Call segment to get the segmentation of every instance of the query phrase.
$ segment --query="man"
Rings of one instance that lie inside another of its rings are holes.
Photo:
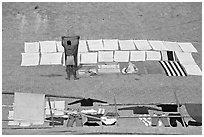
[[[77,36],[62,36],[62,46],[64,47],[65,57],[65,64],[66,66],[67,78],[65,79],[70,80],[71,72],[72,72],[74,76],[74,80],[80,79],[76,77],[77,63],[77,55],[78,51],[79,39],[81,37]]]

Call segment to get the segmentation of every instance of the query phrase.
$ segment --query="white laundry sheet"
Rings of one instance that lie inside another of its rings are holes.
[[[60,41],[56,41],[57,51],[58,52],[64,52],[64,47],[62,46],[62,42]]]
[[[87,40],[88,45],[89,49],[89,51],[96,51],[103,50],[103,44],[102,39],[98,39],[100,40]]]
[[[79,40],[79,44],[78,51],[80,53],[84,52],[88,52],[87,44],[86,40]]]
[[[57,52],[56,43],[56,41],[39,41],[40,45],[40,52]]]
[[[104,45],[103,50],[118,50],[118,39],[103,39],[103,41]]]
[[[135,50],[135,48],[136,50],[135,45],[133,40],[119,40],[120,51],[121,50]]]
[[[164,51],[162,50],[167,50],[167,49],[164,45],[162,41],[159,41],[149,40],[149,42],[153,50]]]
[[[198,65],[194,64],[195,65],[183,65],[184,69],[185,69],[187,74],[190,75],[197,75],[201,76],[202,74],[201,70]]]
[[[46,115],[50,115],[50,107],[48,101],[46,101],[45,112]],[[51,109],[53,115],[55,111],[54,109],[55,105],[54,104],[55,102],[54,101],[50,101]]]
[[[39,53],[21,53],[22,57],[21,64],[21,66],[34,66],[39,65],[40,55]]]
[[[129,62],[129,51],[115,51],[114,56],[114,61],[117,62]]]
[[[51,104],[51,108],[52,112],[54,115],[55,116],[63,116],[64,115],[65,105],[65,101],[51,101],[50,104]],[[46,112],[45,110],[46,115],[50,115],[50,113],[49,104],[47,100],[46,102]]]
[[[120,69],[118,68],[111,68],[107,69],[106,67],[106,69],[102,68],[103,69],[98,69],[98,73],[120,73]]]
[[[98,54],[98,62],[113,62],[113,51],[99,51]]]
[[[98,60],[98,53],[96,52],[90,52],[86,53],[81,53],[80,56],[80,64],[96,64]]]
[[[130,51],[130,61],[145,61],[146,59],[146,55],[145,51]]]
[[[196,48],[191,44],[193,43],[178,43],[178,44],[184,53],[185,52],[198,52]]]
[[[120,68],[120,67],[119,63],[117,63],[113,62],[115,63],[110,63],[100,64],[96,65],[98,66],[98,69],[116,69]]]
[[[146,51],[146,60],[157,61],[161,60],[161,55],[160,51]]]
[[[35,123],[42,124],[44,123],[45,109],[45,94],[41,94],[27,93],[21,93],[15,92],[14,97],[14,121],[17,122],[21,123],[20,126],[29,126],[29,124]]]
[[[182,50],[178,44],[177,42],[163,41],[164,45],[168,51],[177,51],[182,52]]]
[[[152,49],[148,41],[146,40],[134,40],[134,42],[136,46],[137,49],[140,50],[151,50]]]
[[[166,61],[168,61],[168,58],[167,51],[161,51],[161,60]]]
[[[186,65],[193,64],[195,65],[196,63],[191,53],[179,52],[175,52],[177,58],[182,65]]]
[[[61,65],[62,63],[62,57],[63,53],[61,52],[57,52],[55,53],[41,53],[41,56],[40,65]]]
[[[25,53],[39,53],[40,51],[40,49],[39,42],[25,42],[24,45],[24,49]]]

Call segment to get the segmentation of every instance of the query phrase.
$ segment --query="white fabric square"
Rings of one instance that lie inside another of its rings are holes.
[[[130,54],[130,61],[145,61],[146,59],[146,55],[145,51],[131,51]]]
[[[84,52],[88,52],[88,50],[86,40],[80,40],[79,43],[78,52],[80,53]]]
[[[133,40],[119,40],[120,51],[121,50],[135,50],[135,45]]]
[[[87,40],[89,49],[91,51],[96,51],[103,50],[103,44],[102,39],[98,40]]]
[[[13,126],[17,126],[21,123],[14,121],[8,121],[8,125]]]
[[[167,51],[161,51],[161,53],[162,59],[160,60],[167,61],[168,61],[168,58]]]
[[[48,101],[46,101],[46,107],[45,105],[46,110],[45,108],[45,113],[46,115],[50,115],[50,107]],[[50,101],[51,109],[52,113],[54,113],[55,112],[54,107],[54,101]]]
[[[57,51],[58,52],[64,52],[64,47],[62,46],[62,42],[60,41],[56,41]]]
[[[99,62],[113,62],[113,51],[99,51],[98,54]]]
[[[90,52],[86,53],[81,53],[80,64],[96,64],[97,63],[97,59],[98,55],[97,52]]]
[[[62,54],[64,53],[58,52],[54,53],[42,53],[41,56],[40,65],[61,65],[62,63]]]
[[[167,49],[164,45],[162,41],[157,41],[149,40],[149,42],[153,50],[157,50],[162,51],[163,50],[167,50]]]
[[[185,52],[198,52],[196,48],[191,44],[193,43],[178,43],[178,44],[184,53]]]
[[[15,92],[14,97],[14,121],[22,123],[33,123],[37,122],[40,123],[44,123],[45,111],[45,94],[42,94],[26,93]]]
[[[202,73],[201,70],[198,65],[183,65],[183,66],[185,69],[187,74],[190,75],[200,75],[201,77]]]
[[[54,101],[54,107],[56,110],[54,112],[55,117],[56,116],[60,116],[64,115],[63,109],[64,111],[65,109],[65,101]]]
[[[151,50],[152,49],[148,41],[146,40],[134,40],[134,42],[138,50]]]
[[[179,61],[182,65],[186,65],[193,64],[195,65],[196,63],[191,53],[177,52],[175,52],[176,55]]]
[[[40,46],[41,52],[57,52],[56,47],[56,41],[40,41],[39,44],[40,42]]]
[[[115,51],[114,56],[114,61],[117,62],[129,62],[129,51]]]
[[[37,53],[21,53],[22,57],[21,66],[34,66],[39,65],[40,56],[39,55],[41,54]]]
[[[39,42],[25,42],[24,45],[24,49],[25,53],[39,53],[40,51],[40,49]]]
[[[180,47],[177,42],[175,42],[163,41],[164,45],[168,51],[177,51],[181,52],[182,51]]]
[[[9,111],[8,119],[13,120],[14,119],[13,115],[14,117],[14,111]]]
[[[160,51],[146,51],[146,60],[161,60],[161,55]]]
[[[104,46],[103,50],[118,50],[118,39],[105,39],[103,40]]]

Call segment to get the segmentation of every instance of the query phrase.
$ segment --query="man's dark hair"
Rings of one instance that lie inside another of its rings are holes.
[[[67,42],[67,45],[71,45],[71,41],[69,39]]]

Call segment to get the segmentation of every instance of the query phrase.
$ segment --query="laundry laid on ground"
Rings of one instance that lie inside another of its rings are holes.
[[[167,76],[187,76],[187,73],[186,72],[180,63],[176,61],[160,61],[161,64],[163,68],[164,69]]]
[[[196,75],[201,76],[202,74],[201,70],[195,61],[192,53],[196,54],[198,52],[192,43],[186,42],[173,42],[169,41],[149,40],[129,40],[107,39],[100,39],[96,40],[79,40],[78,55],[77,66],[90,66],[94,65],[96,66],[101,63],[107,64],[107,66],[110,64],[114,64],[126,62],[127,63],[132,62],[144,62],[151,61],[157,64],[156,61],[160,62],[167,76],[177,76]],[[50,65],[65,65],[64,49],[61,44],[61,41],[41,41],[37,42],[24,42],[24,53],[21,53],[22,57],[21,66],[27,66]],[[96,73],[125,73],[116,68],[108,69],[96,68]],[[178,74],[177,70],[181,71],[180,68],[182,68],[182,74]],[[139,68],[141,66],[137,66],[138,67],[138,74],[141,70]],[[150,74],[156,74],[154,73],[147,73]],[[177,66],[181,66],[178,69]]]

